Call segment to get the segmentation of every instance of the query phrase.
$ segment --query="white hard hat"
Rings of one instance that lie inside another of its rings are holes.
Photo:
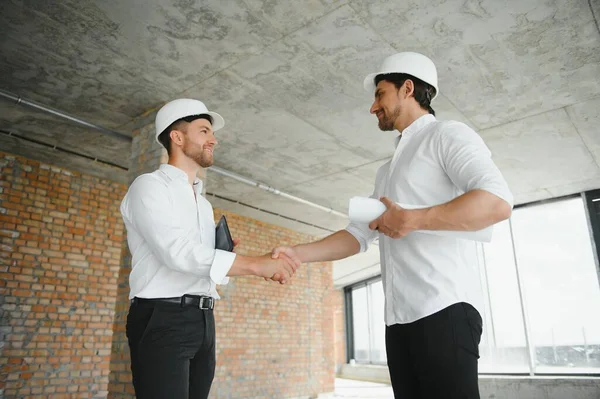
[[[373,92],[376,87],[374,79],[378,74],[401,73],[411,75],[434,87],[436,92],[432,99],[436,97],[439,91],[438,86],[437,70],[432,60],[421,54],[413,52],[401,52],[387,57],[383,62],[378,72],[367,75],[364,81],[364,88],[368,91]]]
[[[212,118],[212,128],[214,132],[224,127],[224,120],[222,116],[217,113],[209,111],[203,102],[193,99],[178,99],[169,102],[162,107],[158,112],[156,116],[155,123],[156,132],[155,139],[160,144],[158,140],[159,135],[174,122],[182,118],[195,115],[206,114],[210,115]]]

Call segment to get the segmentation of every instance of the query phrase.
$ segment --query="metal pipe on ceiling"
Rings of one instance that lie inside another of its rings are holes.
[[[106,135],[131,142],[132,137],[94,124],[52,108],[23,98],[1,89],[0,90],[0,97],[13,101],[18,104],[30,107],[70,121],[96,130]],[[348,215],[293,195],[289,194],[257,181],[227,170],[212,165],[209,170],[221,175],[234,179],[238,181],[258,188],[279,196],[307,205],[336,216],[347,218]]]
[[[253,180],[221,168],[212,165],[208,170],[213,171],[224,176],[231,178],[249,185],[254,186],[266,191],[283,197],[303,204],[308,205],[334,215],[346,218],[348,217],[348,215],[334,210],[331,208],[326,207],[292,195],[281,191],[275,188]]]
[[[131,142],[132,138],[125,134],[102,127],[83,120],[63,112],[23,98],[1,89],[0,90],[0,96],[15,102],[15,104],[19,104],[63,118],[84,126],[97,130],[106,135],[119,139]]]

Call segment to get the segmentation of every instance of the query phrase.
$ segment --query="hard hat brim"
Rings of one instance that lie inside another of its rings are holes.
[[[217,131],[224,127],[225,124],[224,119],[221,115],[215,112],[210,111],[206,113],[211,116],[213,118],[212,127],[213,131]]]
[[[374,83],[374,81],[375,77],[384,72],[379,72],[377,73],[372,73],[366,76],[363,83],[363,86],[365,90],[372,93],[375,91],[376,87]]]

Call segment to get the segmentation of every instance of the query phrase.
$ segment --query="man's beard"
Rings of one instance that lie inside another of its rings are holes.
[[[390,131],[394,130],[394,124],[396,120],[399,116],[401,111],[400,106],[397,106],[388,117],[384,111],[383,117],[379,120],[378,126],[379,125],[380,130],[385,131]]]
[[[207,168],[213,165],[214,160],[212,154],[213,153],[206,152],[202,146],[200,150],[191,149],[190,146],[184,146],[183,153],[188,157],[194,160],[199,166],[203,168]]]

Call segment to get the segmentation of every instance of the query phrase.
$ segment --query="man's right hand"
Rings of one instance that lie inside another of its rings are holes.
[[[302,262],[301,261],[298,254],[294,247],[286,246],[281,246],[273,249],[271,255],[273,259],[286,258],[286,257],[292,260],[296,266],[296,268],[300,266]],[[270,278],[275,281],[280,281],[281,276],[277,274]],[[265,280],[269,280],[266,277]]]
[[[296,263],[290,258],[284,254],[277,259],[273,259],[271,254],[265,254],[265,255],[257,257],[257,275],[268,280],[278,281],[281,285],[287,283],[293,276],[297,268]]]
[[[285,255],[292,260],[293,260],[296,265],[296,267],[299,267],[302,263],[298,254],[295,248],[290,246],[279,246],[281,247],[277,247],[272,250],[272,258],[275,259],[279,258],[281,253]]]

